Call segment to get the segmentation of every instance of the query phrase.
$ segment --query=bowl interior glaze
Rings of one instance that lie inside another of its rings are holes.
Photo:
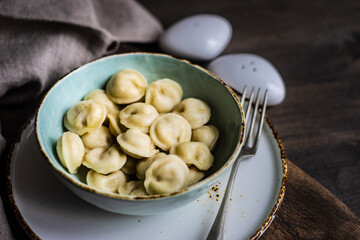
[[[81,187],[85,186],[84,170],[74,175],[70,173],[59,163],[56,152],[56,142],[65,130],[63,120],[64,115],[69,108],[83,99],[86,94],[95,89],[101,88],[105,89],[106,83],[112,74],[127,68],[133,69],[143,74],[149,83],[162,78],[169,78],[177,82],[182,86],[184,94],[182,98],[193,97],[206,101],[211,106],[211,116],[210,123],[214,125],[219,129],[220,135],[216,146],[213,152],[214,158],[214,164],[206,173],[206,178],[194,186],[189,187],[186,191],[192,188],[201,187],[207,181],[214,181],[216,176],[228,166],[233,158],[237,156],[241,147],[244,126],[242,110],[236,96],[225,83],[201,67],[193,65],[186,61],[177,59],[167,55],[143,53],[130,53],[106,57],[87,64],[73,71],[57,82],[49,91],[43,100],[36,117],[36,131],[38,142],[49,164],[61,175]]]

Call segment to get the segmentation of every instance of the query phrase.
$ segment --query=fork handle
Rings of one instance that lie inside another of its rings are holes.
[[[230,175],[225,192],[222,202],[214,222],[210,231],[206,239],[209,240],[224,240],[225,238],[225,231],[226,221],[230,204],[230,198],[235,180],[235,177],[239,166],[241,161],[244,159],[250,157],[248,156],[239,156],[233,164]]]

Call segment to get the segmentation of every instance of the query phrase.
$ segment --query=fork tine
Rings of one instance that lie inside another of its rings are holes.
[[[261,134],[263,126],[265,115],[267,105],[268,91],[267,89],[265,92],[265,93],[262,106],[261,112],[261,116],[259,126],[254,143],[253,148],[256,150],[259,144],[259,141]]]
[[[242,93],[241,102],[240,102],[242,107],[244,107],[245,100],[246,98],[247,90],[247,86],[245,85]]]
[[[252,90],[250,94],[250,96],[247,107],[245,117],[245,126],[247,125],[247,121],[248,121],[251,109],[253,99],[254,95],[254,93],[255,89],[253,87]]]
[[[252,116],[251,121],[248,132],[248,141],[247,141],[249,144],[249,140],[250,136],[252,136],[253,131],[255,123],[258,110],[259,105],[260,93],[260,89],[261,91],[260,87],[257,92],[256,100],[255,105]],[[249,105],[249,108],[251,108],[251,105]],[[248,118],[248,117],[249,116],[245,117]]]

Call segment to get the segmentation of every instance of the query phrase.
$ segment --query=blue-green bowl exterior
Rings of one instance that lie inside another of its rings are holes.
[[[129,53],[105,57],[85,65],[73,71],[60,80],[48,91],[39,108],[36,117],[36,133],[38,142],[46,160],[59,178],[75,193],[85,200],[101,208],[114,212],[135,215],[142,215],[155,214],[179,207],[196,199],[214,185],[229,167],[240,152],[244,135],[244,115],[236,94],[222,81],[206,70],[185,60],[180,60],[164,54],[140,53]],[[121,70],[130,68],[138,71],[144,75],[149,83],[162,78],[169,78],[177,82],[182,86],[184,94],[182,98],[193,97],[201,99],[210,104],[211,112],[210,123],[218,127],[220,134],[218,142],[213,152],[214,158],[214,164],[207,172],[203,180],[177,193],[158,196],[138,197],[130,196],[126,197],[115,194],[100,192],[86,185],[83,174],[71,174],[59,163],[56,152],[56,142],[65,130],[63,120],[64,115],[69,108],[83,99],[86,94],[95,89],[104,88],[111,75]]]

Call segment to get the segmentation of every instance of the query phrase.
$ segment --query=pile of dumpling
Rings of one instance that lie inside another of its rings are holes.
[[[211,117],[211,110],[207,103],[199,99],[193,98],[182,99],[183,92],[181,86],[176,82],[167,78],[157,80],[148,85],[145,77],[140,73],[131,69],[125,69],[111,76],[106,85],[106,90],[97,89],[87,94],[84,99],[73,106],[67,111],[64,117],[64,125],[67,130],[58,140],[56,148],[60,162],[71,174],[75,174],[82,165],[89,169],[86,176],[86,181],[88,185],[102,191],[117,193],[123,195],[131,195],[140,196],[164,194],[176,192],[201,180],[213,162],[214,158],[211,152],[215,145],[219,135],[218,129],[212,125],[206,125]]]

